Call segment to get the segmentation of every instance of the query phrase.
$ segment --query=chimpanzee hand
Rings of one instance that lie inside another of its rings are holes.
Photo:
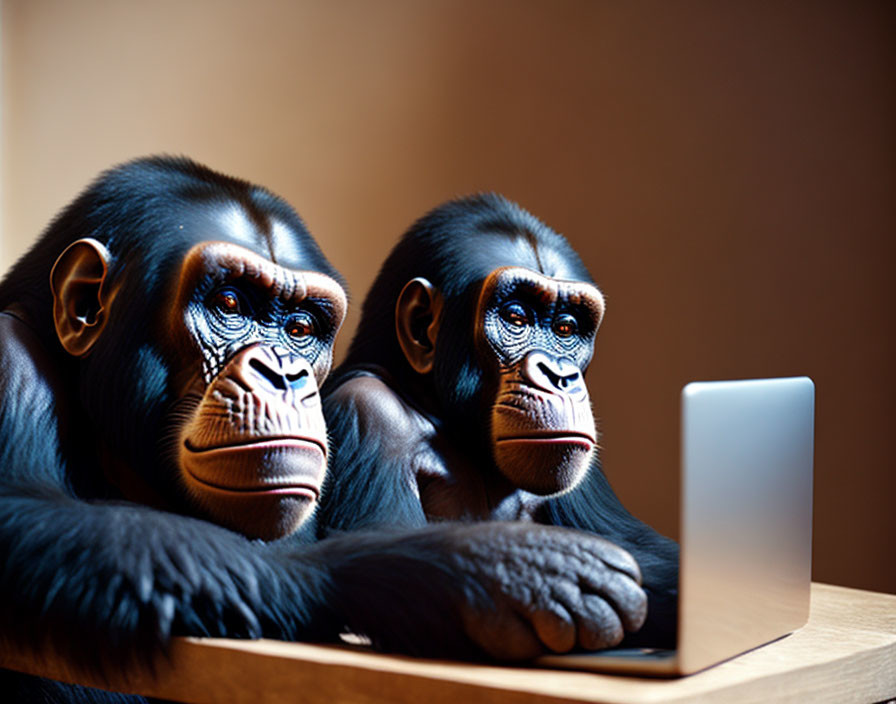
[[[619,644],[626,631],[635,631],[643,625],[647,612],[647,596],[640,586],[640,571],[635,561],[628,553],[606,540],[593,535],[562,528],[520,523],[487,523],[461,527],[453,536],[455,564],[486,590],[492,604],[477,603],[469,597],[458,605],[468,637],[491,656],[503,659],[527,659],[546,651],[565,652],[577,646],[587,649],[599,649]]]
[[[432,524],[416,529],[350,533],[331,537],[299,552],[294,568],[304,565],[291,581],[294,586],[325,594],[334,619],[348,632],[366,635],[377,649],[433,657],[469,657],[478,651],[500,660],[527,659],[546,652],[565,652],[576,646],[593,650],[619,644],[625,632],[639,629],[646,619],[647,596],[640,586],[640,570],[630,554],[596,535],[564,528],[517,522],[487,522],[467,524],[451,523]],[[314,637],[313,628],[300,633],[274,633],[274,637]],[[316,583],[315,572],[324,566],[325,582]]]

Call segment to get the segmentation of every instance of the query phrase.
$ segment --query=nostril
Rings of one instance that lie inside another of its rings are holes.
[[[286,374],[286,380],[288,385],[292,388],[297,390],[303,388],[309,379],[309,373],[307,369],[303,369],[293,374]]]
[[[579,370],[575,368],[570,374],[562,374],[554,370],[547,364],[543,362],[538,362],[537,368],[547,379],[553,387],[559,390],[566,390],[572,384],[580,380],[581,374]]]
[[[577,381],[581,378],[581,373],[577,370],[576,370],[562,377],[565,386],[569,385]]]
[[[543,362],[538,362],[537,367],[541,373],[545,375],[553,386],[558,387],[560,386],[562,379],[559,374],[553,371],[548,365]]]
[[[256,357],[249,360],[249,365],[258,375],[269,383],[275,390],[285,391],[287,388],[287,381],[282,374],[269,367]]]

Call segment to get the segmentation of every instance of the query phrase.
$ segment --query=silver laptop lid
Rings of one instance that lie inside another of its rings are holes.
[[[805,624],[808,617],[811,564],[811,530],[814,427],[814,385],[808,377],[781,379],[690,383],[682,392],[681,464],[682,474],[680,601],[677,669],[683,673],[693,672],[781,636]]]

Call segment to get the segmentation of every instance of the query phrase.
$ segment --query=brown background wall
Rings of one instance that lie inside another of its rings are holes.
[[[179,2],[3,0],[2,261],[4,269],[96,172],[118,161],[153,152],[186,153],[216,168],[265,184],[294,203],[361,300],[387,248],[414,217],[446,198],[484,188],[502,191],[569,236],[609,298],[608,314],[590,376],[603,431],[607,472],[628,505],[667,533],[676,534],[677,393],[691,379],[810,374],[817,383],[815,579],[896,592],[892,510],[896,489],[891,433],[896,414],[896,317],[893,312],[896,215],[896,23],[892,4],[871,2],[699,2],[487,1]]]

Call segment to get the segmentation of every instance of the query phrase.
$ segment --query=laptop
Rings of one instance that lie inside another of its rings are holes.
[[[694,382],[684,387],[681,397],[681,472],[679,618],[676,649],[625,648],[539,657],[535,664],[542,666],[668,676],[690,674],[787,635],[807,623],[810,591],[814,421],[814,383],[806,377],[741,381]]]

